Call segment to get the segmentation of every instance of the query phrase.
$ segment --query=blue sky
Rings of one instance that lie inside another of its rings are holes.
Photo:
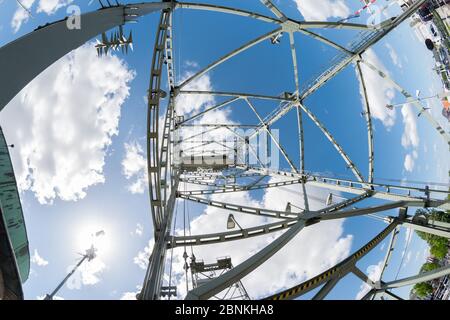
[[[153,234],[145,177],[146,95],[154,36],[159,15],[152,14],[125,28],[126,32],[133,30],[135,51],[125,56],[119,53],[98,60],[91,43],[59,61],[22,91],[0,115],[0,123],[9,142],[17,146],[11,153],[19,184],[33,258],[32,271],[24,287],[26,299],[35,299],[53,289],[89,244],[89,233],[104,228],[106,236],[99,245],[99,258],[86,266],[58,295],[66,299],[119,299],[132,296],[142,282],[145,272],[145,262]],[[444,141],[429,124],[408,106],[390,113],[383,107],[387,103],[402,103],[404,98],[369,70],[363,70],[368,80],[370,99],[373,104],[375,140],[375,177],[382,183],[386,179],[448,183],[449,157]],[[382,223],[362,217],[312,227],[304,231],[294,242],[243,281],[252,296],[256,298],[299,282],[332,265],[363,245],[384,228]],[[174,47],[178,82],[245,42],[273,29],[272,25],[246,18],[201,11],[176,11],[174,18]],[[274,95],[295,89],[288,38],[284,36],[278,46],[266,41],[208,73],[196,83],[197,88]],[[360,113],[363,109],[355,68],[350,66],[304,102],[333,134],[366,177],[368,168],[366,124]],[[404,23],[366,54],[367,59],[388,71],[392,77],[410,92],[421,90],[425,97],[443,91],[440,81],[432,70],[433,58],[408,25]],[[98,8],[97,2],[28,0],[33,16],[28,19],[14,1],[0,1],[0,47],[28,33],[38,26],[65,17],[67,4],[77,4],[84,13]],[[305,162],[307,170],[352,178],[343,160],[313,122],[305,118]],[[360,7],[360,1],[308,1],[278,0],[277,5],[288,17],[300,20],[339,20]],[[319,71],[338,52],[303,35],[295,35],[301,84]],[[231,254],[235,265],[273,238],[269,236],[258,241],[248,240],[240,246],[235,244],[196,249],[196,256],[210,260]],[[224,230],[227,214],[220,211],[189,204],[193,232]],[[292,198],[292,193],[277,194],[275,190],[225,196],[226,201],[281,208]],[[291,112],[272,127],[279,130],[280,142],[298,164],[297,122],[295,112]],[[426,245],[414,235],[406,251],[399,277],[416,274],[426,257]],[[202,120],[257,124],[257,119],[244,104],[237,104]],[[361,282],[353,275],[342,280],[328,298],[353,300],[361,289]],[[403,227],[391,265],[385,274],[387,280],[396,278],[408,234]],[[358,264],[362,270],[376,273],[376,265],[384,258],[386,244],[382,244]],[[271,15],[258,1],[211,1],[204,2],[236,7]],[[183,111],[192,112],[223,100],[220,98],[184,99]],[[344,44],[357,35],[354,31],[325,30],[322,34]],[[184,279],[180,269],[182,252],[175,251],[174,277],[182,288]],[[254,102],[261,115],[269,114],[277,104]],[[432,113],[442,123],[440,101],[430,103]],[[259,221],[244,216],[235,215],[244,227]],[[386,13],[390,16],[400,13],[396,5]],[[396,292],[407,298],[409,287]],[[280,157],[280,167],[288,169],[287,162]],[[319,197],[326,198],[326,193],[311,189]],[[364,14],[357,22],[366,23],[368,16]],[[277,270],[282,262],[287,270]],[[377,203],[371,199],[363,204]],[[177,228],[182,226],[179,218]]]

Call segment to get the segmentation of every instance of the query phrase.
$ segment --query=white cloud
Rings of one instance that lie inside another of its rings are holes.
[[[404,167],[406,171],[411,172],[413,171],[415,166],[415,162],[418,158],[418,154],[416,150],[415,150],[411,152],[413,153],[408,153],[405,157],[404,163]]]
[[[154,244],[154,239],[151,239],[148,244],[143,250],[138,252],[137,256],[134,257],[133,262],[138,265],[141,269],[146,270],[148,265],[150,256],[152,252]]]
[[[134,141],[124,144],[125,150],[125,155],[122,161],[122,171],[127,180],[133,180],[127,189],[134,194],[140,194],[144,193],[148,186],[147,158],[144,152],[144,148],[137,141]],[[206,95],[188,95],[182,94],[177,97],[175,104],[178,114],[182,114],[189,118],[189,114],[198,112],[214,105],[215,101],[214,96]],[[207,74],[194,80],[184,88],[184,90],[205,91],[213,91],[210,76]],[[228,111],[218,110],[206,114],[194,123],[220,123],[227,120],[229,113]],[[225,129],[218,130],[209,135],[205,135],[204,138],[214,136],[216,137],[221,136],[225,137],[231,134]],[[162,133],[164,125],[164,114],[159,117],[159,128],[160,141],[162,138]],[[183,129],[184,134],[189,135],[199,133],[195,128]],[[185,64],[188,69],[198,68],[198,64],[193,61],[189,61]],[[182,82],[195,74],[191,69],[183,74]],[[233,123],[229,121],[221,123]],[[189,147],[195,146],[191,144]]]
[[[396,117],[395,110],[389,110],[385,105],[391,104],[395,96],[395,88],[388,82],[381,77],[375,72],[364,64],[361,64],[361,67],[367,90],[368,100],[370,105],[372,117],[381,121],[385,127],[390,128],[394,125]],[[368,49],[364,55],[364,58],[369,62],[387,74],[390,74],[372,49]],[[363,97],[363,89],[360,83],[360,89],[361,97]]]
[[[137,286],[135,292],[127,292],[123,293],[122,298],[121,296],[120,300],[137,300],[137,295],[141,292],[142,288],[141,286]]]
[[[343,0],[294,0],[297,5],[298,10],[300,11],[306,21],[324,21],[330,18],[344,18],[348,17],[351,13],[350,9]]]
[[[200,109],[210,107],[214,105],[215,100],[214,96],[208,95],[191,95],[181,94],[176,98],[177,114],[187,115],[186,116],[195,111],[198,112]],[[186,86],[183,90],[202,91],[213,91],[210,75],[206,74],[194,80]],[[189,71],[184,74],[183,81],[189,78],[195,74],[195,72]],[[189,66],[193,67],[196,65],[192,62]]]
[[[67,287],[72,290],[74,289],[79,290],[83,286],[90,286],[95,285],[101,281],[101,277],[102,273],[106,270],[106,265],[100,258],[96,258],[91,261],[85,261],[68,281],[67,283]],[[74,266],[67,267],[67,272],[70,272]]]
[[[383,260],[376,265],[372,265],[367,268],[366,272],[369,279],[375,282],[379,281],[380,277],[381,277],[381,273],[384,262]],[[360,290],[357,294],[355,300],[360,300],[369,292],[371,288],[368,284],[364,283],[360,286]]]
[[[56,13],[60,8],[64,7],[73,2],[73,0],[40,0],[37,10],[38,14],[39,13],[43,12],[49,15]]]
[[[404,260],[404,265],[407,265],[411,260],[412,252],[410,250],[406,253],[405,262]]]
[[[17,8],[13,16],[11,23],[11,27],[13,28],[13,33],[17,33],[21,27],[23,23],[25,23],[29,20],[30,16],[30,15],[23,7],[18,4],[17,3]],[[26,8],[29,9],[31,8],[35,1],[36,0],[21,0],[22,5]]]
[[[22,5],[28,9],[26,10],[21,6],[17,3],[17,8],[14,14],[11,22],[11,26],[14,33],[18,32],[23,24],[28,22],[30,16],[29,10],[31,13],[31,9],[36,0],[21,0]],[[52,15],[61,8],[64,7],[73,2],[73,0],[39,0],[38,6],[35,13],[44,13],[48,15]]]
[[[412,147],[416,149],[419,145],[420,141],[417,126],[417,115],[414,110],[412,105],[408,104],[403,106],[401,110],[402,116],[403,116],[404,130],[402,137],[401,143],[404,148]]]
[[[407,154],[405,157],[404,162],[404,169],[409,172],[412,172],[414,168],[415,164],[415,162],[413,156],[411,154]]]
[[[338,221],[330,221],[311,226],[301,231],[294,240],[251,274],[244,278],[243,282],[251,297],[255,299],[268,295],[314,276],[341,261],[349,254],[353,237],[349,235],[344,235],[343,220]],[[230,256],[234,265],[237,265],[262,249],[277,238],[281,233],[234,242],[207,246],[194,247],[194,253],[197,258],[209,262],[215,262],[218,257]],[[212,200],[257,207],[263,207],[278,210],[285,210],[288,201],[297,206],[303,206],[299,185],[274,189],[267,189],[263,198],[259,201],[253,198],[247,193],[235,193],[216,195],[212,196]],[[218,232],[223,232],[226,228],[226,223],[229,211],[211,207],[207,207],[201,215],[193,219],[191,223],[191,234],[200,234]],[[186,279],[183,267],[183,248],[174,250],[172,282],[178,284],[178,297],[182,298],[186,293],[184,283]],[[272,222],[274,220],[238,213],[233,213],[236,219],[243,228]],[[315,197],[326,199],[327,193],[308,187],[308,191]],[[312,200],[310,204],[313,210],[324,206],[322,201]],[[280,181],[277,177],[270,181]],[[183,230],[178,230],[178,234],[182,234]],[[293,192],[297,197],[292,197]],[[188,210],[191,205],[188,203]]]
[[[394,65],[400,68],[403,68],[402,63],[396,51],[392,45],[388,43],[386,43],[385,46],[388,50],[389,55]]]
[[[401,140],[401,144],[405,150],[412,149],[412,151],[406,154],[404,161],[404,167],[406,171],[411,172],[414,170],[415,165],[415,161],[418,157],[418,151],[420,140],[418,132],[417,123],[417,115],[414,110],[412,105],[408,104],[403,106],[401,112],[403,117],[404,129]]]
[[[48,265],[48,261],[41,257],[38,252],[36,248],[34,251],[34,253],[31,257],[31,262],[41,267],[46,266]]]
[[[127,187],[129,191],[133,194],[142,194],[146,189],[148,184],[147,161],[144,152],[143,147],[136,141],[124,144],[125,150],[125,156],[122,162],[122,172],[128,180],[134,179],[133,183]]]
[[[135,233],[136,235],[141,236],[143,235],[144,227],[140,224],[138,223],[136,226]]]
[[[12,155],[20,190],[32,190],[40,203],[51,203],[56,197],[69,202],[84,198],[88,187],[105,182],[103,171],[107,148],[111,145],[113,136],[118,134],[118,126],[122,105],[129,94],[129,83],[135,75],[122,60],[114,56],[106,56],[99,59],[92,44],[88,44],[78,49],[54,64],[34,80],[17,96],[13,99],[0,115],[0,122],[8,139],[17,146]]]

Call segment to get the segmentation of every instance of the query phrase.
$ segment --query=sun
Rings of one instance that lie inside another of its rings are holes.
[[[75,227],[76,232],[75,237],[75,248],[77,252],[83,254],[89,249],[93,246],[97,251],[97,255],[104,258],[104,257],[108,256],[111,251],[113,241],[112,230],[111,226],[107,223],[102,223],[86,222],[80,224],[76,229]]]

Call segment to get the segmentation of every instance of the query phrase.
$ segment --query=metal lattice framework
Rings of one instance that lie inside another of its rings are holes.
[[[412,96],[385,73],[363,58],[364,53],[412,15],[426,0],[416,0],[405,12],[376,26],[341,22],[307,22],[290,19],[269,0],[260,0],[271,12],[271,16],[225,6],[164,0],[160,2],[151,2],[110,6],[82,15],[83,28],[75,31],[67,29],[66,19],[46,25],[0,48],[0,88],[0,111],[33,79],[58,59],[97,35],[153,12],[161,12],[152,59],[148,95],[147,144],[150,203],[155,235],[155,244],[140,295],[140,299],[157,299],[174,293],[173,288],[162,285],[167,265],[167,251],[172,248],[232,242],[282,231],[281,235],[264,248],[243,262],[189,291],[186,299],[209,299],[240,283],[242,278],[253,272],[287,244],[305,228],[323,221],[361,216],[369,216],[381,219],[389,225],[362,248],[340,263],[309,280],[266,298],[271,299],[293,299],[321,286],[314,299],[323,299],[344,276],[353,273],[372,288],[364,299],[380,295],[398,298],[391,289],[437,278],[450,273],[450,266],[412,277],[389,282],[370,280],[355,264],[392,233],[383,269],[389,264],[400,226],[450,238],[450,225],[423,217],[407,215],[408,207],[441,207],[449,203],[443,200],[449,192],[403,185],[391,185],[375,183],[374,152],[374,137],[367,88],[361,65],[365,65],[391,84],[409,100]],[[173,15],[176,10],[200,10],[244,17],[272,25],[273,30],[246,43],[218,59],[182,82],[176,80],[173,41]],[[271,94],[265,95],[241,92],[206,92],[190,90],[188,85],[227,61],[265,41],[277,42],[281,34],[288,34],[292,61],[292,73],[296,88],[279,96]],[[353,63],[363,90],[368,143],[368,171],[367,176],[359,169],[333,135],[307,105],[305,100]],[[171,233],[177,200],[199,204],[276,220],[267,224],[212,234],[180,236]],[[306,172],[305,164],[303,116],[309,117],[334,147],[355,176],[354,180],[329,177]],[[285,211],[281,211],[216,201],[207,197],[216,194],[286,187],[290,185],[301,185],[304,208],[295,213],[289,203]],[[329,46],[339,52],[325,69],[309,81],[300,83],[295,34],[302,34]],[[232,106],[238,102],[244,102],[255,115],[258,125],[212,124],[194,122],[209,112]],[[271,130],[274,124],[288,114],[293,109],[297,113],[299,153],[296,157],[289,154]],[[249,142],[253,139],[264,136],[273,143],[290,167],[290,171],[270,170]],[[229,99],[193,115],[178,114],[177,99],[181,95],[211,95]],[[315,198],[306,192],[307,186],[353,195],[336,203],[331,202],[323,209],[314,211],[309,208],[309,199]],[[313,31],[317,29],[358,30],[358,36],[349,46],[343,46]],[[450,137],[419,101],[411,102],[450,145]],[[222,156],[213,146],[223,146],[235,155],[232,163],[226,162],[220,166],[207,164],[205,160],[212,158],[217,160]],[[280,105],[264,118],[257,111],[254,101],[271,101]],[[229,131],[235,137],[233,145],[225,144],[213,135],[221,130]],[[358,205],[369,199],[380,199],[384,204],[362,207]],[[398,209],[399,215],[378,217],[376,213]],[[236,132],[236,128],[252,129],[253,133],[247,138]],[[178,191],[181,184],[198,185],[198,190]],[[184,135],[184,128],[199,128],[201,133]],[[184,158],[200,161],[200,165],[185,165]],[[249,154],[256,158],[258,164],[254,166],[249,164]],[[269,177],[279,177],[281,182],[263,182]],[[163,76],[166,71],[168,92],[164,91]],[[196,141],[206,134],[212,137],[207,141]],[[244,179],[254,179],[252,183],[241,184]],[[166,101],[168,106],[164,109],[160,105]],[[31,47],[34,54],[28,55]]]
[[[352,273],[373,288],[364,299],[384,294],[397,299],[390,289],[450,274],[448,267],[414,277],[391,282],[373,282],[356,266],[357,262],[392,233],[383,269],[383,273],[390,260],[400,225],[449,238],[450,225],[416,218],[407,214],[408,207],[439,207],[445,205],[446,191],[415,187],[380,184],[374,182],[374,137],[371,113],[366,84],[361,65],[364,64],[395,86],[408,100],[411,96],[400,85],[363,58],[363,53],[382,39],[414,13],[426,1],[418,0],[402,14],[375,26],[348,23],[296,21],[288,18],[269,0],[260,0],[272,12],[273,17],[234,8],[207,4],[172,2],[172,6],[162,12],[155,43],[149,94],[148,143],[149,183],[156,244],[153,252],[141,295],[141,299],[159,299],[166,265],[166,251],[177,247],[198,246],[237,241],[281,231],[285,232],[262,250],[228,271],[188,291],[187,299],[209,299],[241,282],[242,278],[253,272],[294,238],[302,229],[325,220],[340,219],[358,216],[370,216],[388,210],[399,209],[398,217],[381,217],[388,225],[375,238],[342,262],[307,281],[269,297],[267,299],[293,299],[322,286],[313,299],[323,299],[345,275]],[[172,18],[174,10],[188,10],[210,11],[241,16],[275,25],[273,30],[248,42],[211,63],[184,81],[176,83],[172,36],[173,32]],[[289,35],[295,91],[278,96],[236,92],[211,92],[189,90],[188,85],[230,59],[268,39],[274,41],[282,34]],[[305,100],[351,64],[355,65],[363,93],[368,145],[368,175],[364,175],[332,134],[306,104]],[[182,236],[170,235],[176,199],[193,202],[229,211],[275,219],[280,221],[252,227],[210,234]],[[304,144],[303,119],[305,115],[311,119],[338,152],[354,175],[356,180],[340,179],[307,173],[304,164]],[[209,195],[284,187],[289,185],[302,185],[305,206],[300,212],[271,210],[211,200]],[[294,36],[297,32],[317,40],[339,51],[328,67],[311,80],[301,85]],[[211,111],[231,107],[239,101],[243,102],[254,112],[259,125],[213,124],[195,122]],[[298,136],[299,148],[298,165],[271,131],[271,127],[293,109],[297,110]],[[264,134],[272,142],[289,165],[291,171],[269,170],[252,148],[249,141]],[[177,114],[176,98],[180,95],[204,95],[228,97],[225,101],[193,115]],[[324,210],[310,211],[306,186],[355,195],[338,203],[328,203]],[[357,39],[346,48],[312,31],[321,28],[360,30]],[[162,69],[164,62],[167,66],[170,95],[163,128],[158,128],[161,88]],[[223,167],[205,166],[206,157],[219,155],[214,146],[221,146],[235,154],[234,163]],[[254,101],[265,100],[279,103],[279,107],[263,119],[254,106]],[[234,146],[226,145],[213,133],[226,129],[236,136]],[[353,207],[357,203],[370,198],[383,200],[385,204],[369,207]],[[428,112],[426,118],[449,143],[449,136]],[[253,133],[248,138],[235,133],[235,128],[252,129]],[[196,190],[178,191],[180,183],[201,187]],[[200,165],[184,166],[182,160],[186,158],[200,160]],[[194,134],[184,134],[183,129],[196,127],[201,132]],[[248,162],[249,153],[256,157],[258,165],[252,167]],[[278,177],[283,180],[277,182],[263,183],[266,177]],[[237,143],[246,152],[239,162]],[[175,160],[175,150],[182,153],[181,161]],[[255,179],[252,183],[238,183],[243,179]],[[414,103],[421,112],[425,109],[418,101]],[[198,140],[208,133],[208,141]]]

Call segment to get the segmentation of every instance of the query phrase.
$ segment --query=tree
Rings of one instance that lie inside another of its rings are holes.
[[[446,243],[439,243],[432,245],[430,248],[430,253],[435,257],[438,259],[444,259],[446,255],[448,252],[448,244]]]
[[[420,272],[423,273],[432,271],[439,268],[440,267],[439,264],[432,262],[430,263],[426,263],[421,267]]]
[[[430,253],[438,259],[444,259],[448,251],[448,240],[447,238],[434,235],[419,231],[416,231],[417,235],[423,240],[427,242],[430,247]],[[445,222],[450,222],[450,213],[448,212],[439,211],[435,209],[428,210],[424,209],[419,209],[416,211],[416,215],[423,215],[427,217],[431,220]]]
[[[433,288],[431,284],[427,282],[421,282],[423,283],[419,283],[414,286],[413,289],[417,296],[421,298],[424,298],[431,294],[433,292]]]

